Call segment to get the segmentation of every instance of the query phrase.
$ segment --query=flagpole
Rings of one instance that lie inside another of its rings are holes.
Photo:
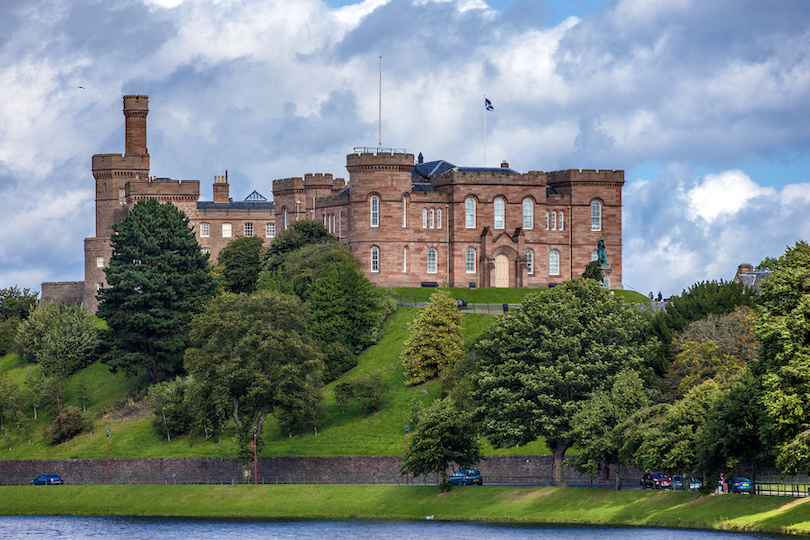
[[[381,92],[382,78],[381,67],[382,57],[380,54],[379,59],[379,108],[378,133],[379,131],[378,147],[380,148],[382,147],[381,142]]]
[[[483,166],[486,167],[486,147],[487,149],[486,141],[487,137],[486,126],[486,118],[487,114],[486,99],[486,95],[484,95],[485,102],[484,113],[483,123],[484,133],[484,161]]]

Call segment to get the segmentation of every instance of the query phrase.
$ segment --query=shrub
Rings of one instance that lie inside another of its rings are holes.
[[[72,406],[65,406],[59,413],[52,422],[48,436],[49,440],[52,445],[56,445],[69,440],[81,433],[85,429],[86,425],[85,419],[80,410]]]

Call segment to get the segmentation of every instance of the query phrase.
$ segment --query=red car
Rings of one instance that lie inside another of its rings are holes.
[[[660,472],[652,472],[650,473],[644,473],[640,482],[641,489],[659,489],[657,490],[666,489],[671,490],[672,488],[671,478]]]

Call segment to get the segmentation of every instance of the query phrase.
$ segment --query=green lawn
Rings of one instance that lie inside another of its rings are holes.
[[[478,288],[474,289],[464,288],[448,288],[453,298],[457,298],[469,302],[499,304],[507,303],[514,304],[522,303],[524,297],[528,294],[542,294],[549,289],[519,289],[497,288]],[[392,289],[397,298],[408,303],[428,301],[430,296],[437,289],[430,287],[420,287],[418,288],[396,288]],[[623,298],[626,303],[645,303],[650,301],[647,297],[637,292],[628,290],[613,290],[613,294],[618,297]]]
[[[447,493],[439,493],[435,487],[413,486],[317,486],[310,485],[270,486],[261,485],[194,486],[95,485],[51,487],[29,486],[0,486],[0,515],[91,515],[275,519],[405,519],[422,520],[430,514],[437,520],[469,520],[501,522],[554,523],[695,528],[809,535],[810,531],[810,500],[771,496],[717,495],[701,496],[695,493],[629,490],[618,492],[603,489],[493,486],[456,488]]]

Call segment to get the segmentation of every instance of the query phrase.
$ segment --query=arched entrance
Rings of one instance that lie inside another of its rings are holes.
[[[509,288],[509,258],[505,253],[501,253],[495,256],[495,265],[494,272],[495,276],[494,281],[494,287],[499,288]]]

